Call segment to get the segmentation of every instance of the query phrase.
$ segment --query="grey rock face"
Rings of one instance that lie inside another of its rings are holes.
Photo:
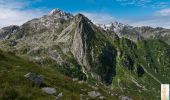
[[[5,27],[1,29],[0,30],[0,39],[3,39],[8,38],[8,37],[19,29],[19,26],[14,25],[10,25],[12,26]]]
[[[87,60],[86,59],[87,55],[88,45],[90,41],[89,42],[90,38],[94,35],[93,29],[92,31],[91,27],[89,27],[90,23],[91,23],[87,18],[80,14],[79,13],[76,17],[75,15],[75,20],[76,20],[78,24],[77,25],[73,39],[73,41],[72,45],[71,50],[74,56],[78,61],[81,65],[83,65],[87,66],[88,64]],[[87,69],[89,70],[89,66]]]
[[[95,98],[101,95],[100,92],[92,91],[90,92],[88,92],[88,96],[93,97],[91,98]]]
[[[42,91],[48,94],[55,94],[56,93],[56,89],[51,87],[46,87],[42,88]]]

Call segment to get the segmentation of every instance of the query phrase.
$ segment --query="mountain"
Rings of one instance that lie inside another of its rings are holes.
[[[165,42],[169,44],[170,44],[170,29],[165,29],[160,27],[154,28],[147,26],[138,27],[134,27],[129,25],[123,24],[115,21],[115,22],[112,23],[107,25],[100,25],[101,28],[102,26],[105,30],[112,31],[119,35],[119,37],[125,37],[132,40],[132,41],[136,41],[148,39],[160,39]]]
[[[31,20],[27,22],[20,26],[11,26],[0,29],[0,37],[1,35],[0,43],[0,47],[3,52],[12,52],[21,59],[26,59],[40,67],[35,70],[42,70],[44,68],[48,68],[52,70],[52,74],[48,78],[53,82],[57,81],[54,76],[55,72],[67,77],[80,80],[86,83],[85,85],[100,88],[93,91],[97,91],[101,93],[92,92],[92,94],[102,94],[106,100],[119,99],[127,98],[129,100],[160,100],[160,83],[170,83],[170,73],[169,75],[170,67],[170,56],[169,58],[170,51],[169,38],[170,34],[169,29],[145,27],[134,27],[116,22],[104,27],[93,24],[89,19],[82,14],[73,15],[69,13],[62,11],[58,9],[53,9],[49,14],[42,17]],[[87,95],[90,91],[86,92],[86,95],[76,91],[76,98],[70,100],[79,100],[81,95],[85,96],[85,98],[89,98],[89,95]],[[72,86],[69,80],[67,87],[63,91],[74,91],[69,89],[73,87]],[[65,84],[61,82],[57,84],[53,84],[54,87],[59,88],[58,85]],[[97,96],[92,99],[100,99],[101,96]],[[48,73],[44,72],[44,74],[50,74],[50,72]],[[77,91],[81,91],[80,87]],[[16,91],[19,95],[21,93]],[[29,65],[30,67],[35,65]],[[24,71],[30,71],[25,69]],[[65,81],[64,79],[61,81]],[[10,80],[6,80],[7,82]]]

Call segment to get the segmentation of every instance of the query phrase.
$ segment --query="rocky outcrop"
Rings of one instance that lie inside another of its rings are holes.
[[[10,25],[12,26],[5,27],[1,29],[0,30],[0,39],[4,39],[9,38],[9,36],[16,32],[19,28],[19,26],[14,25]]]
[[[101,93],[100,92],[92,91],[90,92],[88,92],[88,96],[92,97],[90,98],[95,98],[101,95]]]
[[[133,100],[133,99],[127,96],[123,95],[121,95],[120,97],[119,95],[119,100]]]
[[[56,89],[51,87],[44,87],[43,86],[42,91],[48,94],[55,94],[56,93]]]
[[[90,48],[90,42],[93,37],[93,36],[95,33],[92,29],[90,25],[91,22],[83,15],[81,14],[79,14],[75,16],[75,19],[74,19],[77,24],[75,32],[73,39],[73,41],[72,45],[71,50],[74,56],[78,61],[80,64],[86,66],[86,69],[89,70],[90,70],[89,63],[88,65],[87,58],[87,53],[89,53],[89,51],[88,51]]]

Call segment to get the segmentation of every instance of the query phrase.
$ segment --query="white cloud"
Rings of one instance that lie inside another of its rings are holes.
[[[116,1],[121,3],[123,5],[137,5],[137,6],[141,5],[142,6],[146,4],[151,2],[151,0],[116,0]]]
[[[83,14],[87,17],[93,22],[97,24],[108,24],[116,20],[117,19],[112,16],[106,13],[94,13],[84,12],[80,12]]]
[[[117,0],[115,1],[120,2],[121,5],[131,5],[143,7],[157,8],[163,8],[167,7],[170,3],[170,1],[168,1],[168,0],[163,2],[161,1],[147,0]]]
[[[150,16],[144,17],[141,19],[133,19],[127,23],[131,24],[129,25],[138,26],[146,26],[157,27],[170,28],[170,8],[165,8],[167,9],[163,9],[156,11],[152,14]]]
[[[149,6],[152,8],[166,8],[170,3],[170,2],[157,2],[151,5]]]
[[[0,28],[11,25],[20,25],[27,21],[32,19],[33,18],[34,18],[44,15],[45,12],[44,11],[39,9],[23,10],[25,8],[31,3],[29,2],[23,2],[25,1],[21,2],[12,0],[1,0],[0,3]]]
[[[10,25],[20,25],[29,20],[43,15],[44,13],[44,12],[36,10],[30,10],[24,11],[15,9],[14,11],[14,9],[0,8],[0,27],[2,27]]]
[[[134,26],[146,26],[157,27],[170,28],[170,17],[161,16],[157,16],[153,14],[153,15],[141,18],[133,19],[135,18],[131,19],[121,19],[113,17],[113,16],[106,13],[92,13],[82,12],[82,14],[83,14],[95,23],[98,24],[110,24],[112,22],[116,21],[120,22],[124,24],[128,24]]]
[[[155,15],[160,16],[170,16],[170,8],[165,8],[167,9],[162,9],[156,12]]]
[[[167,19],[163,18],[154,18],[152,19],[140,20],[136,21],[128,22],[130,25],[135,26],[146,26],[157,27],[170,28],[170,18],[165,18]]]
[[[161,1],[147,0],[115,0],[118,2],[123,5],[133,5],[143,7],[148,7],[148,9],[151,8],[162,9],[157,11],[156,11],[147,16],[140,17],[134,18],[126,18],[122,19],[116,18],[109,14],[105,13],[93,13],[81,12],[94,22],[100,24],[106,24],[110,23],[114,21],[123,22],[121,23],[128,24],[134,26],[144,26],[159,27],[170,28],[170,8],[166,8],[170,3],[170,1],[169,0],[165,1]]]

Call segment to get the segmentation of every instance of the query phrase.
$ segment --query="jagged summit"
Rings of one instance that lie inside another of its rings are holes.
[[[98,24],[99,27],[101,27],[106,30],[113,30],[114,32],[114,29],[122,29],[123,27],[127,27],[131,28],[133,27],[127,24],[124,24],[120,22],[116,21],[113,21],[115,22],[111,22],[110,24]]]
[[[48,14],[50,15],[54,15],[61,12],[62,11],[58,8],[54,9]]]
[[[92,24],[91,20],[90,20],[84,15],[80,13],[79,13],[77,14],[76,14],[74,18],[77,20],[86,21],[90,24]]]
[[[69,13],[63,11],[58,8],[54,9],[47,15],[51,16],[54,16],[58,18],[62,18],[66,20],[70,20],[69,19],[73,18],[73,15]]]

